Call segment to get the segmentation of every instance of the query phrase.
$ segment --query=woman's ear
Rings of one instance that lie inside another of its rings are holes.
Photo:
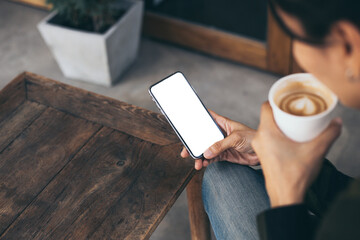
[[[343,45],[344,54],[344,58],[345,62],[344,63],[346,68],[345,71],[350,72],[357,78],[358,76],[360,79],[360,33],[359,28],[352,23],[348,21],[339,21],[333,26],[332,33],[337,36],[334,37]]]

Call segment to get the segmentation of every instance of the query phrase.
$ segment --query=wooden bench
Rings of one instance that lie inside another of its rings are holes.
[[[200,187],[202,173],[193,170],[193,159],[180,159],[181,144],[162,115],[119,101],[67,85],[30,73],[23,73],[8,84],[0,93],[0,239],[148,239],[183,190],[187,186],[192,239],[210,239],[208,220],[202,206]]]

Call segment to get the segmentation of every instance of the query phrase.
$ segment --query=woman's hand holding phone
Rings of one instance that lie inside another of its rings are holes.
[[[217,161],[227,161],[239,164],[248,165],[258,165],[259,161],[257,156],[253,150],[251,144],[252,139],[255,135],[256,131],[238,122],[234,121],[222,116],[217,114],[210,110],[209,111],[213,118],[221,129],[226,135],[224,139],[214,144],[210,147],[204,153],[204,159],[195,159],[195,169],[199,170],[203,167],[207,166],[211,163]],[[184,158],[189,157],[189,153],[184,147],[180,155]]]

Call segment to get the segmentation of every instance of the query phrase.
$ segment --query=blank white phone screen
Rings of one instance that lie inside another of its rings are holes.
[[[178,72],[168,78],[151,87],[150,91],[174,127],[178,132],[187,147],[195,157],[200,157],[206,149],[216,142],[222,140],[224,137],[220,130],[203,105],[185,78],[182,73]]]

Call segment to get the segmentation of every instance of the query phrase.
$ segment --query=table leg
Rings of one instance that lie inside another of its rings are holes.
[[[204,170],[202,170],[197,172],[187,186],[187,195],[188,203],[189,215],[191,234],[191,240],[210,240],[211,238],[210,227],[210,223],[207,215],[204,209],[201,193],[201,186]]]

